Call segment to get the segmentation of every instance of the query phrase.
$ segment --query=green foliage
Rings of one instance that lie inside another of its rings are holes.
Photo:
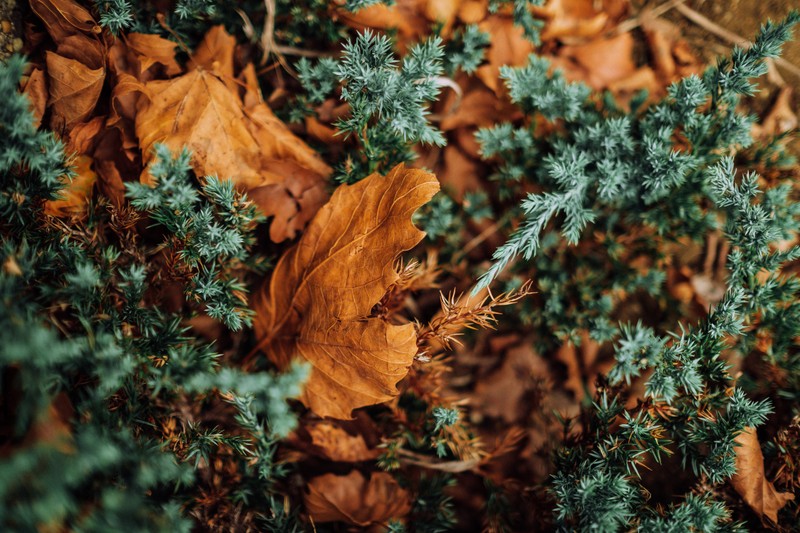
[[[490,34],[482,32],[476,24],[471,24],[456,30],[451,40],[446,44],[444,53],[445,69],[449,76],[454,76],[459,69],[468,74],[474,73],[484,60],[485,50],[490,45]]]
[[[345,0],[344,6],[348,11],[355,12],[361,9],[371,6],[379,4],[389,5],[390,6],[394,4],[394,0]]]
[[[13,55],[6,64],[0,65],[0,92],[5,98],[0,114],[0,129],[3,133],[0,139],[0,185],[4,193],[0,196],[0,218],[4,227],[28,235],[39,229],[27,224],[41,209],[44,201],[56,199],[66,180],[71,176],[63,146],[52,133],[36,131],[30,112],[30,100],[17,92],[17,85],[23,71],[24,59]]]
[[[61,225],[44,213],[44,203],[56,196],[69,172],[63,145],[49,133],[36,132],[27,99],[16,91],[24,61],[16,57],[0,67],[0,93],[7,104],[0,113],[3,146],[0,173],[4,215],[0,227],[0,364],[2,404],[13,406],[11,419],[2,421],[5,453],[0,461],[0,525],[6,531],[29,531],[49,527],[86,531],[189,531],[195,484],[204,482],[202,472],[220,455],[233,462],[254,505],[268,505],[272,485],[284,471],[274,461],[275,441],[292,429],[295,419],[285,400],[297,395],[309,369],[295,366],[287,374],[247,373],[228,365],[184,323],[193,312],[171,313],[161,310],[151,291],[165,279],[158,261],[144,262],[147,250],[129,230],[132,214],[101,202],[90,205],[89,219]],[[153,189],[131,187],[132,195],[168,233],[167,243],[179,245],[182,261],[191,266],[187,293],[204,295],[198,280],[204,266],[243,258],[252,239],[254,212],[227,182],[210,179],[200,191],[191,188],[186,173],[186,153],[174,159],[161,148],[161,159],[153,171],[159,184]],[[203,419],[187,419],[176,406],[221,402],[224,397],[237,415],[226,428]],[[164,424],[176,416],[185,430],[173,436]]]
[[[162,246],[175,252],[188,277],[187,290],[190,296],[204,303],[208,315],[221,320],[233,331],[251,323],[252,313],[243,296],[247,290],[234,274],[248,259],[249,251],[254,241],[252,230],[261,218],[255,206],[248,201],[246,196],[236,191],[231,180],[223,180],[208,175],[201,190],[195,189],[191,182],[190,154],[185,150],[173,160],[166,146],[160,145],[155,148],[157,160],[149,169],[155,183],[154,187],[138,183],[126,183],[127,195],[133,207],[149,214],[153,222],[165,228],[168,236]]]
[[[341,99],[350,105],[350,114],[338,121],[336,125],[345,138],[352,136],[357,139],[358,149],[348,152],[337,168],[337,181],[352,183],[376,171],[387,170],[399,163],[409,161],[414,157],[411,147],[416,143],[443,145],[445,141],[442,133],[428,122],[426,104],[437,99],[440,88],[436,78],[442,74],[443,45],[440,38],[434,37],[425,42],[411,47],[401,63],[394,55],[389,37],[365,31],[345,44],[341,60],[323,59],[314,65],[302,58],[296,67],[306,94],[299,107],[308,111],[311,105],[322,103],[339,85]],[[296,113],[292,118],[299,119],[302,115]]]
[[[719,154],[734,148],[751,144],[749,132],[752,118],[739,115],[734,108],[740,96],[753,93],[754,86],[750,79],[766,73],[765,59],[776,57],[800,16],[795,11],[781,23],[764,25],[753,46],[746,50],[736,47],[731,58],[708,70],[702,78],[691,76],[672,85],[665,100],[647,110],[642,117],[611,111],[600,114],[586,97],[590,91],[583,85],[566,83],[559,71],[549,78],[545,76],[548,66],[546,59],[533,58],[528,66],[518,69],[506,68],[502,73],[512,98],[528,112],[540,112],[548,120],[564,120],[568,133],[562,138],[536,139],[535,132],[513,131],[507,126],[481,132],[478,137],[486,157],[522,151],[513,161],[530,159],[538,144],[539,153],[546,151],[544,166],[536,175],[554,190],[529,196],[521,205],[526,217],[524,223],[494,255],[495,262],[477,286],[486,287],[518,254],[529,260],[539,251],[541,233],[558,214],[563,218],[561,233],[569,243],[576,244],[586,226],[609,216],[608,211],[628,213],[631,223],[644,223],[672,236],[704,234],[713,224],[697,203],[703,198],[705,169],[719,160]],[[673,134],[679,127],[689,146],[684,150],[675,150]],[[510,168],[501,173],[514,177],[523,176],[526,168]]]
[[[118,35],[121,31],[126,30],[133,26],[135,19],[132,7],[128,0],[94,0],[94,5],[97,12],[100,16],[99,21],[100,25],[108,29],[114,35]]]
[[[514,23],[523,29],[527,39],[537,45],[540,44],[540,31],[544,24],[541,20],[535,18],[531,12],[531,6],[543,6],[546,0],[489,0],[489,11],[493,13],[498,11],[504,6],[511,5]]]
[[[520,272],[533,268],[540,287],[538,316],[529,317],[544,335],[579,342],[581,331],[602,342],[616,337],[615,364],[600,387],[582,434],[559,452],[551,489],[557,501],[555,520],[564,530],[737,531],[724,504],[710,495],[701,499],[691,495],[662,515],[647,507],[647,492],[641,480],[641,466],[659,464],[664,456],[677,454],[684,468],[710,487],[721,484],[735,472],[735,438],[745,427],[762,425],[772,409],[767,401],[751,401],[741,388],[733,386],[724,352],[752,353],[760,334],[775,339],[764,359],[781,368],[797,368],[791,348],[798,334],[798,281],[794,275],[781,274],[783,267],[800,256],[796,248],[781,251],[776,244],[798,232],[800,206],[789,198],[790,184],[779,184],[762,193],[755,173],[738,177],[729,154],[752,145],[749,132],[753,119],[736,112],[739,97],[755,92],[754,78],[766,73],[765,59],[775,57],[800,18],[794,11],[783,22],[765,24],[750,49],[739,48],[700,77],[691,76],[670,86],[666,99],[640,111],[641,96],[625,111],[610,102],[593,101],[586,86],[566,82],[559,71],[548,74],[549,62],[533,56],[526,67],[502,69],[511,97],[530,117],[523,128],[505,123],[478,133],[484,157],[497,161],[496,178],[506,199],[513,195],[512,183],[530,179],[540,189],[521,202],[522,223],[494,256],[495,262],[477,284],[483,288],[505,271]],[[658,298],[665,275],[664,244],[685,239],[699,240],[721,229],[729,244],[727,293],[697,326],[681,326],[679,333],[659,333],[658,322],[614,327],[611,322],[622,294],[645,290]],[[623,406],[624,385],[645,374],[645,404],[629,409]],[[558,125],[556,134],[543,135],[537,129],[536,114]],[[647,258],[646,267],[630,268],[631,258]],[[529,264],[513,263],[520,254]]]

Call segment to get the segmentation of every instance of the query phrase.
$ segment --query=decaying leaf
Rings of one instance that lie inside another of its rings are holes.
[[[736,441],[740,446],[736,448],[736,473],[731,479],[731,483],[734,488],[751,508],[761,517],[765,516],[773,522],[777,523],[779,511],[790,501],[794,500],[795,494],[778,492],[770,481],[766,478],[764,470],[764,459],[755,429],[749,427],[736,437]]]
[[[34,69],[29,76],[23,90],[30,100],[32,109],[35,119],[34,125],[37,129],[40,125],[45,112],[48,96],[45,74],[43,70],[39,69]]]
[[[55,53],[64,58],[70,59],[80,63],[90,70],[104,69],[106,50],[105,44],[101,39],[102,30],[87,10],[76,2],[69,0],[31,0],[30,5],[31,9],[42,21],[56,46]]]
[[[67,183],[66,187],[60,191],[61,199],[49,201],[45,204],[45,209],[46,213],[55,216],[77,215],[85,212],[90,197],[97,177],[95,173],[91,170],[92,159],[87,156],[78,156],[74,163],[74,167],[75,175],[71,181]]]
[[[128,77],[131,89],[115,96],[115,109],[120,116],[125,116],[124,95],[138,91],[147,96],[136,101],[135,127],[144,163],[149,163],[154,157],[153,148],[156,143],[164,143],[175,152],[185,147],[192,151],[195,171],[200,175],[215,175],[233,180],[237,186],[248,191],[258,190],[255,201],[266,215],[275,217],[270,233],[271,238],[277,242],[293,237],[314,214],[327,197],[323,184],[331,170],[314,151],[288,129],[272,112],[261,98],[252,64],[245,68],[243,74],[246,91],[243,101],[238,92],[241,85],[229,76],[233,64],[231,39],[220,27],[211,30],[199,48],[195,68],[184,75],[168,80],[156,80],[144,83],[139,90]],[[202,68],[211,61],[213,52],[223,56],[210,65],[222,74]],[[144,171],[142,181],[150,181],[149,173]]]
[[[359,434],[352,435],[335,423],[328,421],[323,421],[310,425],[307,430],[311,438],[311,443],[320,450],[323,456],[329,460],[340,462],[357,462],[373,460],[380,454],[379,450],[369,448],[363,436]]]
[[[509,350],[506,355],[503,363],[497,370],[476,384],[475,393],[475,402],[484,414],[496,418],[500,418],[509,423],[514,423],[534,406],[526,405],[523,401],[526,393],[535,381],[544,381],[549,380],[549,369],[546,361],[526,342]]]
[[[399,485],[390,474],[383,472],[374,472],[368,481],[359,471],[355,470],[344,476],[338,476],[334,474],[328,474],[314,478],[308,483],[308,492],[305,496],[305,507],[316,523],[342,521],[362,527],[385,524],[390,520],[405,516],[411,509],[409,493]]]
[[[163,67],[165,76],[173,76],[181,72],[181,68],[175,58],[175,51],[176,43],[157,35],[138,33],[131,33],[126,36],[125,46],[128,53],[129,61],[136,64],[132,65],[138,78],[144,80],[144,74],[154,66],[159,65]]]
[[[411,223],[411,214],[438,192],[439,186],[433,174],[399,165],[385,177],[375,174],[353,185],[338,188],[329,203],[318,212],[298,243],[279,260],[269,284],[255,298],[256,317],[254,324],[260,348],[279,367],[284,368],[295,358],[309,361],[313,369],[300,400],[318,415],[349,419],[354,408],[385,402],[397,394],[396,383],[406,375],[416,353],[416,333],[413,324],[397,326],[371,315],[371,311],[398,277],[394,264],[398,254],[415,246],[425,235]]]
[[[77,123],[86,120],[94,110],[101,92],[106,73],[103,68],[91,69],[81,62],[47,51],[46,57],[49,92],[48,104],[51,108],[52,113],[51,126],[58,131],[72,127]]]
[[[192,151],[195,170],[202,175],[217,175],[247,184],[257,184],[260,180],[258,172],[258,146],[246,127],[243,112],[223,82],[216,76],[205,70],[198,69],[172,80],[147,82],[144,87],[152,94],[152,98],[140,101],[136,121],[136,129],[144,159],[149,162],[155,155],[152,149],[156,143],[164,143],[175,152],[185,147]]]
[[[477,69],[476,76],[498,95],[505,89],[499,77],[500,67],[505,65],[516,66],[521,66],[526,64],[530,53],[534,50],[532,43],[525,37],[523,29],[515,25],[512,18],[498,15],[494,15],[489,17],[479,25],[481,30],[491,35],[491,43],[486,53],[487,63]]]

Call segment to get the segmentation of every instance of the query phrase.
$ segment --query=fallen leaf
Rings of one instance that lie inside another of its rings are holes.
[[[67,149],[71,152],[78,154],[88,154],[92,152],[96,143],[98,137],[104,129],[106,121],[106,117],[98,116],[87,122],[77,124],[70,130],[66,140]]]
[[[334,423],[327,421],[323,421],[310,425],[307,429],[313,445],[320,449],[324,457],[332,461],[351,463],[374,460],[381,452],[377,449],[370,449],[362,435],[357,434],[353,435]]]
[[[390,474],[383,472],[374,472],[368,481],[357,469],[344,476],[338,476],[334,474],[327,474],[311,479],[308,484],[308,492],[305,496],[305,508],[314,521],[320,523],[341,521],[363,527],[374,525],[385,525],[389,520],[403,517],[411,511],[410,494],[398,484]]]
[[[505,101],[498,98],[493,92],[483,88],[477,88],[466,93],[458,104],[458,108],[450,114],[444,116],[440,124],[440,130],[446,131],[465,126],[475,126],[484,127],[494,124],[499,116],[507,117],[515,115],[515,109]]]
[[[337,9],[336,16],[346,24],[358,30],[370,29],[383,30],[396,30],[398,44],[403,48],[413,42],[418,41],[428,26],[427,22],[422,13],[422,9],[426,0],[398,0],[392,5],[376,4],[360,9],[354,13],[346,10],[342,6]],[[336,3],[341,6],[345,1],[337,0]]]
[[[642,26],[651,53],[653,65],[656,72],[660,75],[662,79],[668,82],[672,80],[676,73],[677,66],[672,53],[673,44],[675,37],[672,30],[674,28],[661,19],[645,19]]]
[[[155,156],[153,148],[156,143],[164,143],[175,152],[185,147],[192,151],[195,170],[201,175],[217,175],[224,178],[235,178],[237,182],[252,186],[261,182],[258,170],[259,148],[246,126],[244,114],[226,86],[219,78],[205,70],[195,70],[172,80],[146,82],[145,87],[152,96],[148,99],[139,101],[135,122],[136,133],[139,139],[144,162],[149,163]],[[148,176],[142,181],[150,181]]]
[[[95,108],[102,89],[105,76],[104,68],[91,69],[82,63],[48,51],[46,57],[48,83],[50,92],[48,105],[51,109],[51,128],[57,131],[70,128],[79,122],[83,122],[91,115]]]
[[[534,13],[547,21],[542,32],[542,39],[546,41],[555,39],[576,38],[589,38],[597,36],[605,27],[609,20],[609,14],[602,10],[598,13],[595,9],[596,2],[592,0],[551,0],[544,8],[535,8]]]
[[[143,74],[156,65],[163,66],[163,75],[170,77],[179,74],[182,70],[175,58],[175,49],[177,43],[153,34],[131,33],[125,36],[125,44],[131,55],[137,60],[138,66],[136,74],[137,78],[144,81]]]
[[[463,202],[465,193],[471,191],[476,191],[480,190],[482,186],[479,177],[479,163],[475,160],[465,155],[457,145],[446,146],[443,152],[443,157],[437,175],[442,185],[454,199],[460,203]]]
[[[488,11],[488,0],[462,0],[459,6],[458,17],[463,24],[474,24],[480,22],[486,18]]]
[[[626,78],[635,72],[636,66],[633,56],[634,41],[630,33],[626,33],[607,39],[598,39],[582,45],[564,47],[561,51],[562,55],[573,59],[586,70],[585,82],[596,89],[602,89],[607,87],[613,82]]]
[[[792,107],[791,103],[793,91],[792,87],[788,86],[781,89],[772,107],[760,125],[753,125],[753,135],[761,138],[779,135],[795,129],[798,124],[798,119]]]
[[[248,194],[265,215],[274,217],[270,230],[271,241],[278,242],[292,238],[300,231],[325,203],[328,198],[325,182],[321,180],[319,175],[289,160],[275,160],[270,162],[265,162],[263,174],[269,176],[266,181],[272,183],[250,189]]]
[[[600,348],[597,342],[592,340],[586,333],[582,333],[581,346],[577,347],[573,342],[564,342],[556,353],[556,358],[567,367],[567,378],[563,387],[572,392],[575,398],[580,400],[593,392],[593,384],[598,371],[595,365]]]
[[[30,100],[34,116],[34,125],[38,130],[45,112],[48,97],[45,74],[43,70],[37,68],[32,71],[23,90]]]
[[[56,52],[61,56],[81,62],[90,69],[98,69],[103,67],[105,56],[105,46],[100,39],[102,31],[88,11],[77,3],[69,0],[31,0],[30,5],[32,10],[43,22],[47,30],[57,47]]]
[[[220,25],[212,28],[207,32],[203,40],[193,53],[190,63],[190,69],[201,68],[213,72],[221,78],[232,92],[236,92],[237,83],[234,77],[234,56],[236,44],[235,38],[226,32],[224,26]]]
[[[498,369],[479,381],[476,385],[474,403],[485,415],[503,420],[507,423],[513,423],[526,415],[533,405],[527,405],[523,402],[526,393],[531,387],[535,380],[549,380],[549,369],[547,363],[532,347],[529,343],[524,343],[509,350],[506,354],[503,362]]]
[[[260,101],[255,105],[245,109],[245,113],[248,118],[246,125],[259,147],[260,156],[264,159],[288,159],[296,162],[323,177],[328,176],[331,172],[331,168],[321,159],[317,153],[290,131],[286,125],[280,120],[264,102]]]
[[[442,24],[442,35],[446,36],[450,34],[452,27],[460,8],[461,0],[426,0],[424,8],[424,13],[427,19],[432,22],[436,22]]]
[[[96,180],[98,176],[91,170],[92,159],[87,156],[78,156],[74,162],[74,167],[75,175],[60,192],[61,199],[48,201],[45,205],[45,212],[52,216],[60,217],[84,214]]]
[[[755,429],[750,426],[736,437],[736,441],[740,446],[736,448],[736,472],[731,479],[731,483],[735,490],[754,511],[761,517],[765,516],[777,525],[778,513],[789,501],[793,501],[795,497],[792,493],[778,492],[771,482],[767,480],[764,470],[764,459]]]
[[[523,29],[513,23],[513,18],[498,15],[494,15],[489,17],[479,25],[481,31],[489,33],[491,37],[491,43],[486,53],[487,63],[479,67],[475,75],[497,94],[501,94],[505,87],[500,82],[499,75],[500,67],[505,65],[514,66],[521,66],[527,63],[529,54],[534,50],[532,43],[525,38]]]
[[[44,23],[50,35],[57,43],[63,41],[70,36],[78,34],[99,34],[102,30],[96,23],[89,11],[75,2],[68,0],[30,0],[31,9]]]
[[[222,27],[210,31],[199,50],[199,59],[194,70],[170,80],[156,80],[142,84],[140,89],[130,80],[130,87],[116,96],[114,108],[118,116],[130,115],[129,105],[123,98],[133,94],[144,93],[146,98],[136,96],[135,135],[123,135],[123,139],[138,138],[144,164],[150,163],[154,157],[153,146],[157,143],[164,143],[174,151],[187,147],[192,152],[194,169],[200,175],[215,175],[233,180],[239,188],[249,191],[257,190],[258,203],[266,215],[275,217],[270,232],[271,238],[277,242],[293,237],[316,212],[326,199],[325,180],[332,170],[308,145],[295,135],[274,114],[261,97],[254,68],[248,64],[241,74],[241,83],[227,75],[223,78],[201,67],[211,59],[211,54],[229,55],[231,69],[233,49]],[[142,182],[150,182],[149,171],[142,174]],[[244,84],[244,99],[238,94]]]
[[[312,371],[300,400],[319,416],[350,418],[353,409],[384,402],[397,395],[396,384],[406,375],[416,353],[416,331],[412,324],[397,326],[370,314],[374,306],[398,278],[394,263],[398,254],[415,246],[425,235],[411,223],[411,214],[438,191],[439,186],[433,174],[399,165],[385,177],[374,174],[353,185],[339,187],[329,202],[316,215],[297,244],[283,255],[276,266],[270,282],[253,300],[257,314],[254,324],[259,348],[279,367],[283,368],[296,358],[312,364]]]

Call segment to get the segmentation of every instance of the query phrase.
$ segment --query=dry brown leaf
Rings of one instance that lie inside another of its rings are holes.
[[[614,82],[628,77],[636,71],[636,66],[633,56],[634,39],[630,33],[626,33],[607,39],[598,39],[584,45],[564,47],[561,51],[562,55],[573,59],[586,70],[585,82],[596,89],[604,89]]]
[[[340,426],[328,421],[323,421],[310,425],[307,430],[312,440],[312,444],[320,449],[325,457],[332,461],[353,463],[374,460],[381,452],[377,449],[370,449],[362,435],[352,435]]]
[[[234,56],[236,44],[235,38],[226,32],[224,26],[220,25],[210,29],[192,56],[190,64],[190,69],[201,68],[213,72],[220,77],[232,92],[237,92],[237,84],[234,78]]]
[[[398,34],[398,43],[402,49],[408,44],[418,40],[428,26],[427,22],[422,13],[426,0],[397,0],[391,7],[384,4],[377,4],[361,9],[353,13],[341,7],[337,8],[336,16],[346,24],[356,29],[361,30],[369,28],[379,30],[396,30]],[[339,6],[344,5],[344,0],[335,0]]]
[[[770,481],[766,478],[764,470],[764,459],[755,429],[749,427],[736,437],[736,441],[740,446],[736,448],[736,473],[731,479],[731,484],[737,492],[754,511],[761,517],[765,516],[777,524],[779,511],[790,501],[794,500],[795,496],[791,493],[778,492]]]
[[[268,185],[256,187],[249,190],[248,195],[265,215],[273,216],[274,220],[270,226],[270,238],[275,242],[280,242],[288,238],[292,238],[300,231],[325,203],[328,197],[324,182],[319,175],[289,160],[275,160],[270,162],[265,162],[263,173],[267,178]]]
[[[458,108],[450,114],[444,116],[440,124],[440,130],[446,131],[465,126],[486,126],[496,123],[499,117],[512,117],[515,113],[515,109],[504,100],[498,98],[493,92],[481,87],[467,92],[458,104]]]
[[[456,145],[446,146],[443,152],[442,160],[437,174],[443,186],[447,189],[449,194],[458,202],[463,202],[464,198],[466,192],[480,190],[482,186],[480,181],[479,164],[473,159],[467,156]]]
[[[92,152],[96,143],[98,137],[104,129],[106,121],[106,117],[102,116],[97,116],[86,122],[75,125],[70,131],[66,140],[67,149],[71,152],[78,154],[88,154]]]
[[[45,212],[50,215],[60,217],[75,215],[80,215],[85,213],[87,204],[92,192],[97,176],[91,169],[92,159],[87,156],[78,156],[74,162],[74,170],[76,174],[67,184],[65,188],[60,191],[61,199],[48,201],[45,205]]]
[[[768,137],[782,134],[795,129],[798,125],[798,119],[791,105],[793,91],[792,87],[787,86],[781,89],[772,107],[760,125],[753,125],[753,134],[757,137]]]
[[[514,66],[521,66],[526,64],[530,53],[534,50],[532,43],[525,37],[523,29],[513,23],[513,18],[497,15],[491,15],[479,25],[481,31],[489,33],[491,37],[491,43],[486,53],[487,64],[480,66],[475,75],[497,94],[501,94],[503,89],[499,76],[500,67],[505,65]]]
[[[68,0],[30,0],[30,6],[33,12],[42,19],[51,37],[58,43],[73,35],[80,34],[101,34],[101,28],[97,25],[89,11],[75,2]]]
[[[143,74],[155,65],[161,65],[163,69],[163,74],[169,77],[179,74],[182,70],[175,58],[175,51],[176,43],[169,40],[153,34],[130,33],[125,36],[125,44],[129,52],[138,62],[136,75],[138,79],[145,80]]]
[[[79,61],[91,69],[98,69],[103,67],[105,56],[105,46],[100,39],[102,31],[88,11],[77,3],[70,0],[31,0],[30,5],[32,10],[43,22],[49,34],[57,46],[56,52],[63,57]]]
[[[554,39],[575,38],[589,38],[597,36],[603,29],[609,21],[610,15],[603,10],[599,12],[595,11],[596,0],[551,0],[544,8],[535,8],[535,14],[547,21],[542,33],[542,39],[546,41]]]
[[[260,348],[280,367],[284,368],[294,359],[308,361],[313,367],[300,400],[318,415],[349,419],[353,409],[386,401],[397,395],[396,384],[406,375],[416,353],[416,331],[412,324],[395,326],[378,317],[370,317],[372,309],[398,277],[394,264],[398,254],[415,246],[425,235],[411,223],[411,214],[438,192],[439,186],[433,174],[399,165],[385,177],[374,174],[353,185],[339,187],[328,204],[319,211],[297,244],[283,255],[275,268],[270,283],[253,299],[257,315],[254,325]]]
[[[70,128],[76,124],[84,121],[91,115],[95,108],[102,89],[105,77],[105,72],[103,68],[91,69],[81,62],[47,51],[46,56],[47,71],[49,90],[49,97],[48,104],[51,109],[52,116],[50,121],[52,129],[59,131]]]
[[[328,474],[311,479],[308,484],[308,492],[305,496],[305,505],[307,511],[314,521],[320,523],[342,521],[362,527],[386,524],[389,520],[404,517],[411,509],[409,493],[398,484],[390,474],[383,472],[374,472],[368,481],[359,471],[355,470],[344,476],[338,476],[334,474]]]
[[[36,68],[30,74],[24,88],[24,92],[30,100],[32,109],[34,116],[34,125],[38,130],[45,112],[48,97],[45,74],[43,70]]]
[[[259,173],[259,148],[246,127],[244,115],[237,101],[219,78],[204,70],[195,70],[172,80],[147,82],[144,87],[152,96],[148,99],[139,101],[135,122],[136,131],[145,163],[149,163],[155,156],[152,149],[156,143],[164,143],[174,151],[178,151],[185,147],[192,151],[195,170],[202,175],[218,175],[224,178],[234,178],[240,183],[250,185],[261,184]],[[142,181],[149,181],[149,174]]]
[[[527,405],[523,402],[526,393],[531,387],[535,380],[549,380],[549,370],[547,362],[537,353],[529,343],[524,343],[509,350],[506,354],[502,365],[494,372],[476,384],[474,395],[475,408],[480,410],[484,414],[491,417],[503,419],[507,423],[513,423],[527,415],[529,410],[535,406]]]
[[[426,0],[424,8],[424,13],[427,19],[432,22],[437,22],[443,25],[442,35],[447,36],[450,32],[460,8],[461,0]]]
[[[152,81],[136,86],[134,78],[119,75],[129,85],[114,97],[115,116],[130,117],[130,105],[135,102],[135,135],[127,135],[122,123],[123,141],[138,138],[144,164],[152,162],[154,143],[164,143],[174,151],[186,147],[192,151],[195,171],[200,175],[213,175],[234,180],[237,186],[248,191],[259,190],[254,196],[265,215],[275,217],[270,232],[271,238],[277,242],[293,237],[316,212],[326,199],[325,180],[332,170],[318,155],[273,114],[261,97],[254,68],[248,64],[241,74],[242,83],[232,77],[234,41],[220,26],[209,31],[194,59],[195,69],[174,79]],[[151,178],[145,169],[141,179],[147,183]],[[202,67],[210,65],[224,77]],[[239,93],[242,85],[245,89],[243,100]]]
[[[673,27],[660,19],[645,19],[642,26],[645,34],[652,57],[652,62],[655,70],[665,81],[671,81],[676,74],[677,66],[674,58],[672,52],[673,43],[676,37],[672,31]]]
[[[265,103],[261,101],[255,105],[245,109],[245,113],[248,118],[246,125],[259,147],[259,152],[262,159],[291,160],[307,168],[322,177],[328,176],[331,172],[331,168],[321,159],[317,153],[290,131],[286,125],[279,119]]]
[[[465,24],[473,24],[478,23],[485,19],[488,13],[488,0],[462,0],[458,12],[458,18]]]

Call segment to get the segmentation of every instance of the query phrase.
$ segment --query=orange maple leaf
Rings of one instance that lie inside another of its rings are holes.
[[[254,304],[257,314],[254,324],[260,348],[275,364],[283,368],[296,358],[307,361],[314,367],[300,400],[319,416],[349,418],[353,409],[386,401],[397,395],[396,385],[407,373],[417,350],[415,325],[393,325],[381,318],[371,316],[371,311],[399,276],[393,265],[398,254],[415,246],[425,235],[411,223],[411,214],[438,191],[440,185],[432,174],[398,165],[385,177],[374,174],[355,184],[338,188],[329,203],[319,211],[296,246],[285,253],[276,266],[269,285],[256,295]]]

